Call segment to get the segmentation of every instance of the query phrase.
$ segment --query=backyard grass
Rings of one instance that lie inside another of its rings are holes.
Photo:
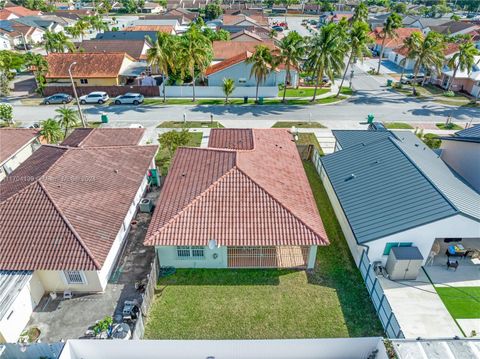
[[[436,123],[436,127],[437,127],[442,130],[454,130],[458,131],[459,130],[463,130],[464,128],[454,123],[449,123],[451,124],[447,125],[444,123]]]
[[[311,163],[306,161],[305,169],[331,244],[318,249],[316,270],[308,274],[304,271],[278,270],[182,269],[173,275],[160,279],[154,301],[149,313],[145,330],[145,339],[255,339],[383,336],[383,331],[378,320],[359,272],[353,261],[339,225],[319,177]]]
[[[325,126],[318,122],[302,122],[282,121],[278,121],[271,127],[274,128],[290,128],[294,126],[298,128],[326,128]]]
[[[453,318],[456,319],[473,319],[480,318],[480,287],[436,287],[435,288],[440,297]]]
[[[315,133],[310,132],[308,133],[298,132],[298,137],[297,144],[302,145],[312,145],[318,150],[320,155],[323,155],[323,150],[322,150]]]
[[[169,152],[166,148],[160,148],[157,153],[155,160],[157,166],[160,170],[161,175],[166,175],[171,162],[171,158]],[[190,132],[190,142],[185,146],[194,147],[199,147],[202,141],[203,133],[201,132]]]
[[[200,121],[185,121],[187,122],[179,121],[166,121],[161,123],[156,127],[159,128],[222,128],[225,127],[218,122],[216,121],[211,122],[209,121],[202,122]]]
[[[286,97],[312,97],[314,93],[314,88],[310,87],[304,88],[299,87],[298,89],[292,88],[287,88],[286,93]],[[317,96],[320,95],[330,92],[330,88],[320,88],[318,89],[317,90]],[[278,95],[278,97],[283,97],[283,90],[279,90]]]
[[[398,122],[386,122],[385,125],[387,129],[412,129],[414,128],[410,125],[406,123]]]
[[[474,104],[468,97],[460,93],[455,92],[454,96],[450,97],[443,95],[446,91],[439,87],[428,84],[424,86],[417,86],[416,89],[419,98],[431,98],[435,102],[448,105],[457,106],[465,106],[472,107],[479,106],[478,104]],[[412,87],[409,85],[402,85],[402,89],[396,88],[395,90],[404,94],[408,96],[412,96]]]

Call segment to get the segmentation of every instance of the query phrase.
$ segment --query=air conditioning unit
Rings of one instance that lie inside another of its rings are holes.
[[[153,208],[153,204],[151,200],[151,199],[146,198],[142,198],[139,205],[140,209],[140,212],[145,213],[151,213],[151,212]]]

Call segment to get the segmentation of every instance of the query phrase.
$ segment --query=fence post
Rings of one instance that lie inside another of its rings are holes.
[[[379,313],[381,308],[382,308],[384,297],[385,299],[385,294],[383,294],[379,303],[379,306],[377,310],[377,314]]]
[[[390,325],[391,320],[393,316],[393,311],[391,311],[388,319],[386,324],[385,325],[385,331],[388,332],[388,328]]]

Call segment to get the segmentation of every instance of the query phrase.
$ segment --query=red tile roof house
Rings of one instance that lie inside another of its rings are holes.
[[[161,265],[184,268],[314,268],[317,247],[329,244],[317,207],[299,155],[291,134],[286,129],[212,129],[208,148],[178,148],[150,224],[144,244],[155,247]]]
[[[383,57],[389,57],[390,52],[394,49],[399,47],[403,45],[405,39],[410,36],[414,32],[421,32],[421,30],[417,28],[400,28],[395,30],[397,36],[392,38],[388,37],[385,41],[384,46],[385,47]],[[374,41],[374,45],[373,50],[380,54],[384,35],[381,27],[377,27],[370,34]]]
[[[406,70],[413,70],[415,63],[416,59],[410,59],[406,58],[408,54],[408,49],[403,45],[393,49],[388,55],[388,59],[396,64],[400,67]],[[454,55],[459,49],[459,45],[455,43],[447,43],[444,52],[445,58],[447,59]]]
[[[34,152],[40,146],[39,132],[35,129],[0,128],[0,181],[2,180],[10,173],[14,170]]]
[[[27,275],[21,290],[12,292],[8,302],[12,310],[0,310],[16,326],[6,326],[8,334],[1,333],[3,325],[0,317],[0,337],[16,338],[27,323],[30,315],[44,293],[65,291],[82,292],[102,292],[105,288],[116,259],[122,248],[137,206],[147,187],[149,170],[153,168],[157,146],[137,146],[143,135],[143,129],[116,129],[77,129],[59,146],[43,145],[4,180],[0,184],[0,283],[9,283],[9,276]],[[20,306],[16,298],[25,286],[31,288],[27,303]],[[0,290],[0,302],[6,293]]]

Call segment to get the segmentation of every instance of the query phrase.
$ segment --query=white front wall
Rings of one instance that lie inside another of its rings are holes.
[[[391,51],[388,55],[388,59],[393,62],[397,65],[404,68],[406,70],[413,70],[415,63],[416,62],[411,59],[407,59],[405,62],[404,66],[402,66],[401,61],[406,57],[393,51]]]
[[[38,139],[34,138],[27,144],[19,150],[12,156],[6,161],[0,165],[0,181],[4,179],[7,175],[7,170],[13,171],[32,154],[34,150],[38,148]]]
[[[228,264],[227,255],[227,246],[222,246],[218,248],[211,249],[207,246],[204,247],[204,258],[188,258],[186,259],[177,257],[177,246],[157,246],[156,249],[160,265],[163,266],[172,266],[178,268],[227,268]]]
[[[196,97],[201,98],[225,98],[222,86],[196,86],[195,89]],[[166,97],[186,97],[191,98],[193,94],[193,86],[166,86]],[[255,86],[248,87],[246,86],[237,86],[230,98],[241,98],[246,97],[255,98],[256,90]],[[259,96],[268,98],[271,97],[277,97],[278,93],[278,86],[259,86]],[[161,85],[160,90],[161,95],[163,96],[163,88]]]
[[[10,50],[12,49],[11,45],[11,41],[9,37],[5,36],[0,36],[0,50]]]
[[[444,161],[467,181],[478,192],[480,192],[480,144],[472,142],[443,140],[441,144],[442,151],[441,156],[442,160]]]
[[[34,32],[27,37],[27,42],[34,43],[40,43],[43,41],[44,31],[37,28],[33,31]]]
[[[7,312],[4,318],[0,322],[0,343],[5,342],[16,342],[27,324],[34,309],[38,305],[43,295],[44,289],[37,274],[34,272],[30,280],[21,290],[16,299]]]

